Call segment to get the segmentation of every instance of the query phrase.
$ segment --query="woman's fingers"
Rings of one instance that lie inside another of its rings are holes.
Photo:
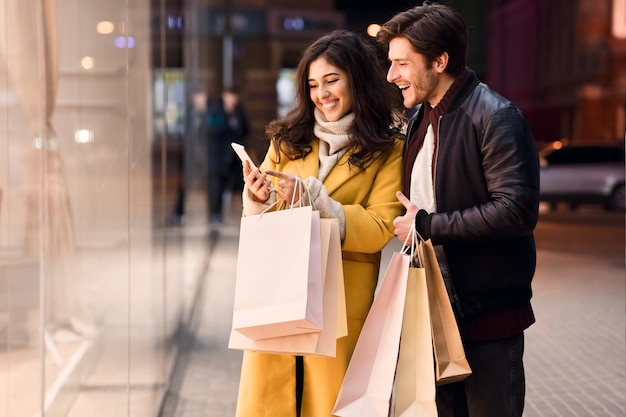
[[[265,173],[272,176],[283,179],[287,179],[295,176],[291,175],[293,174],[284,173],[280,171],[270,170],[266,170]]]
[[[293,199],[294,191],[296,184],[296,176],[292,174],[282,172],[273,170],[269,170],[265,171],[265,175],[266,174],[280,179],[277,184],[279,188],[277,192],[280,197],[285,201],[290,201]]]
[[[266,170],[263,175],[267,175],[279,178],[277,192],[281,199],[288,202],[295,202],[299,201],[300,197],[298,190],[296,189],[297,181],[297,176],[293,174],[272,170]]]

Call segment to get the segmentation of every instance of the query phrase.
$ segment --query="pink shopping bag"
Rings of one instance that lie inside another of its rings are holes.
[[[382,282],[366,319],[347,370],[332,413],[341,417],[387,417],[390,409],[390,399],[394,381],[394,375],[397,362],[410,259],[409,255],[396,252],[392,256]]]

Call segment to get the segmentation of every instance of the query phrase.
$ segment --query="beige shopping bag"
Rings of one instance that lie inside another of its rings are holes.
[[[429,305],[429,299],[426,280],[425,269],[421,267],[411,267],[409,270],[398,361],[396,375],[396,387],[394,409],[394,417],[437,417],[435,376]]]
[[[339,227],[339,223],[337,219],[321,219],[322,224],[326,222],[330,223],[330,232],[327,263],[323,266],[327,276],[332,273],[337,275],[337,288],[336,329],[336,338],[338,339],[348,335],[347,314],[347,310],[345,292],[345,285],[343,272],[343,268],[341,242]]]
[[[380,287],[369,312],[358,340],[337,398],[332,414],[341,417],[387,417],[390,409],[390,400],[398,355],[408,273],[411,256],[396,251],[392,256]]]
[[[237,265],[232,329],[254,340],[321,331],[323,323],[322,302],[322,267],[319,212],[314,211],[310,205],[243,217],[241,221]]]
[[[428,290],[433,343],[436,367],[436,380],[438,385],[460,381],[471,375],[471,369],[467,360],[457,324],[446,288],[431,241],[427,240],[419,243],[418,250],[424,265]]]
[[[345,296],[343,281],[343,274],[340,236],[338,221],[333,219],[321,219],[322,264],[324,272],[323,277],[323,327],[320,333],[309,333],[255,340],[249,338],[232,329],[229,341],[229,348],[264,352],[303,355],[313,355],[331,357],[336,357],[336,339],[343,337],[347,334],[341,327],[347,328]]]

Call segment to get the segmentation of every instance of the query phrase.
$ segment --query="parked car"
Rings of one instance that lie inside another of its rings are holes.
[[[573,144],[560,147],[560,142],[554,144],[542,149],[540,153],[540,200],[550,203],[552,207],[561,202],[566,202],[573,208],[582,203],[598,203],[610,210],[625,210],[625,149],[623,145],[598,144]]]

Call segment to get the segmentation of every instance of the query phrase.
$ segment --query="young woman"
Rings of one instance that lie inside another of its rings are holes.
[[[297,177],[303,181],[310,192],[304,203],[313,205],[322,218],[338,218],[340,223],[349,335],[337,340],[337,356],[333,358],[244,352],[237,408],[237,417],[326,417],[330,416],[354,347],[373,299],[379,272],[381,251],[394,236],[392,220],[403,211],[394,194],[402,188],[402,158],[403,136],[399,133],[401,109],[395,105],[396,97],[386,81],[382,63],[373,44],[348,31],[341,30],[329,33],[311,44],[304,53],[297,69],[296,105],[283,119],[271,121],[266,130],[271,145],[259,170],[244,162],[243,171],[245,186],[243,193],[244,215],[258,214],[279,200],[291,204]],[[280,247],[273,247],[266,260],[281,268]],[[296,201],[303,196],[295,195]]]

